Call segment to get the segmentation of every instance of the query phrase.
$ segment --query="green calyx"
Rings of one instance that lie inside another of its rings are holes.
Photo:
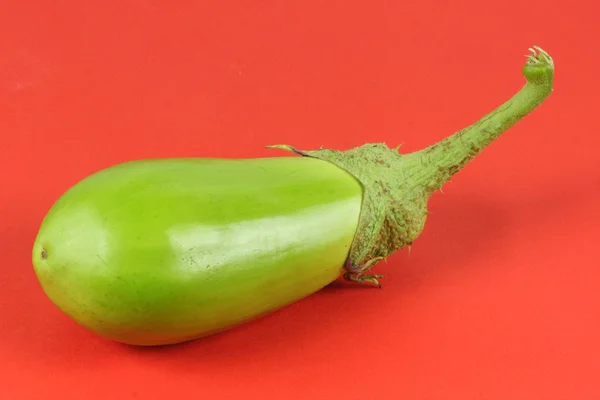
[[[267,148],[280,148],[294,152],[303,156],[316,158],[333,163],[354,176],[362,185],[364,190],[363,201],[359,223],[348,258],[346,279],[358,282],[369,282],[379,286],[376,275],[364,274],[376,263],[397,251],[412,244],[422,231],[426,220],[428,199],[470,161],[506,131],[541,104],[551,94],[554,76],[554,64],[552,58],[539,47],[533,47],[522,72],[527,82],[513,97],[471,125],[424,149],[404,155],[382,143],[367,144],[345,151],[322,149],[308,151],[300,150],[288,145],[274,145]]]
[[[304,156],[316,158],[330,162],[347,171],[359,181],[363,188],[363,198],[359,224],[351,248],[346,269],[352,273],[346,276],[350,280],[363,281],[367,278],[377,285],[378,283],[369,275],[365,277],[364,272],[378,261],[411,243],[419,236],[425,223],[428,197],[424,189],[410,175],[412,169],[406,168],[407,157],[381,143],[368,144],[345,151],[325,149],[310,151],[302,151],[289,146],[276,146]]]

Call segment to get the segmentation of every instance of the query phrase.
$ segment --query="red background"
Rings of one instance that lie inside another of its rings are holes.
[[[598,3],[590,0],[477,2],[473,1],[212,1],[2,1],[0,8],[0,184],[0,286],[0,392],[6,399],[169,398],[432,399],[600,399],[600,266],[596,256],[600,234],[600,176],[598,120]],[[478,157],[433,199],[426,229],[411,250],[396,254],[376,269],[387,276],[382,290],[334,285],[285,309],[234,330],[202,340],[167,348],[141,349],[114,344],[78,327],[45,298],[32,271],[30,252],[38,226],[53,201],[78,180],[95,171],[121,161],[150,157],[248,157],[282,155],[264,145],[285,142],[304,148],[327,147],[345,149],[367,142],[405,143],[403,152],[419,149],[473,122],[515,93],[524,83],[520,70],[531,45],[540,45],[554,57],[557,66],[555,91],[544,104]]]

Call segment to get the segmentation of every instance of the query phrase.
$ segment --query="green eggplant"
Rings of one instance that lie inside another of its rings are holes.
[[[44,218],[33,243],[32,260],[37,279],[49,300],[76,323],[106,338],[125,344],[151,346],[185,342],[226,330],[291,304],[342,278],[350,282],[380,287],[383,276],[369,273],[376,264],[393,253],[412,244],[422,232],[427,215],[427,204],[431,195],[491,143],[550,96],[554,78],[554,62],[547,52],[535,46],[522,69],[526,83],[514,96],[475,123],[426,148],[404,155],[382,143],[370,143],[344,151],[325,149],[306,151],[287,145],[273,145],[268,148],[290,150],[291,156],[243,159],[179,158],[134,160],[105,168],[79,181],[56,200]]]

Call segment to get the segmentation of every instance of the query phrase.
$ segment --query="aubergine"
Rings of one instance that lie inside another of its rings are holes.
[[[148,346],[180,343],[224,331],[293,303],[342,278],[350,282],[381,287],[382,276],[370,273],[371,267],[395,252],[411,245],[424,229],[429,198],[481,151],[550,96],[554,78],[554,62],[547,52],[535,46],[522,69],[526,83],[513,97],[475,123],[422,150],[404,155],[382,143],[370,143],[344,151],[325,149],[306,151],[287,145],[266,146],[291,151],[290,156],[241,159],[188,158],[143,159],[121,163],[93,173],[68,189],[52,206],[42,221],[33,245],[32,258],[35,275],[48,299],[76,323],[110,340],[126,344]]]

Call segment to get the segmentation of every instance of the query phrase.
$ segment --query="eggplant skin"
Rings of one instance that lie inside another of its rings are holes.
[[[73,186],[56,201],[42,221],[32,252],[34,270],[45,294],[63,312],[80,325],[108,339],[132,345],[163,345],[188,341],[219,332],[279,309],[319,290],[338,278],[342,272],[357,228],[364,189],[353,176],[333,164],[312,158],[277,157],[253,159],[206,159],[198,158],[139,160],[116,165],[90,175]]]

